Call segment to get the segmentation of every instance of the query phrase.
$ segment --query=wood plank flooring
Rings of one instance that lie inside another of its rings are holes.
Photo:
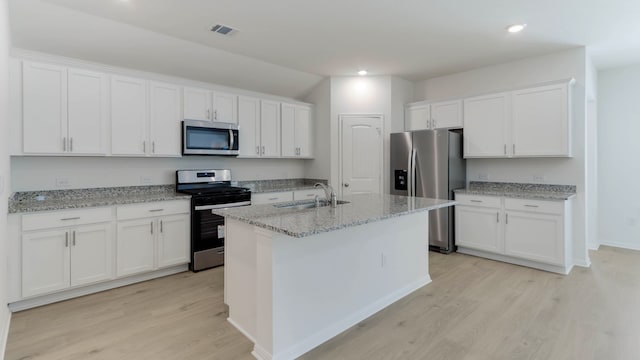
[[[592,254],[592,268],[574,268],[569,277],[459,254],[445,255],[430,253],[432,283],[401,300],[303,356],[304,360],[327,359],[412,359],[488,359],[612,359],[640,359],[640,252],[604,247]],[[223,302],[223,267],[194,274],[183,273],[13,314],[6,354],[6,360],[29,359],[251,359],[252,343],[226,321],[227,312]]]

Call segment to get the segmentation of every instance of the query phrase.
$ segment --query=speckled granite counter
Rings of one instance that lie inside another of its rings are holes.
[[[170,200],[189,199],[190,195],[175,193],[175,185],[158,185],[154,186],[139,186],[104,188],[61,190],[21,192],[13,194],[9,201],[8,213],[18,213],[80,208],[105,206]]]
[[[355,195],[342,199],[350,203],[339,205],[335,208],[327,206],[302,210],[289,209],[276,207],[272,204],[258,205],[221,210],[212,210],[216,214],[245,222],[255,226],[291,236],[300,238],[320,233],[333,231],[417,212],[426,211],[454,205],[455,201],[421,198],[413,198],[391,195]]]
[[[249,188],[254,193],[260,193],[279,192],[301,190],[314,188],[314,184],[319,182],[322,183],[327,184],[327,180],[315,179],[300,179],[287,179],[265,180],[242,181],[238,181],[238,186]]]
[[[455,194],[487,195],[490,196],[501,196],[513,198],[518,198],[542,200],[566,200],[576,195],[576,185],[570,185],[533,184],[519,183],[480,182],[471,182],[468,188],[462,189],[454,190]]]

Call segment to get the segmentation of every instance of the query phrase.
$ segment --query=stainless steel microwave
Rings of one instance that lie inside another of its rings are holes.
[[[224,155],[237,156],[239,153],[238,128],[237,124],[192,120],[184,120],[182,132],[183,138],[183,155]]]

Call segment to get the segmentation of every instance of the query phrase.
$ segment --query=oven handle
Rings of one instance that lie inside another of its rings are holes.
[[[229,208],[242,206],[246,206],[251,205],[251,201],[244,201],[242,202],[231,203],[225,204],[211,205],[201,206],[197,206],[193,209],[196,211],[204,210],[219,209]]]

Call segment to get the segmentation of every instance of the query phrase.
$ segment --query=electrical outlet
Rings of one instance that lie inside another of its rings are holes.
[[[485,173],[478,173],[478,180],[483,180],[485,181],[489,180],[489,174]]]
[[[140,184],[143,185],[149,185],[153,183],[152,178],[149,176],[141,176],[140,179]]]
[[[545,180],[545,179],[544,175],[536,174],[534,175],[533,176],[533,181],[536,182],[544,182]]]
[[[55,181],[56,187],[61,188],[67,188],[71,186],[71,180],[70,182],[69,178],[63,177],[59,177],[61,178],[56,178]]]

